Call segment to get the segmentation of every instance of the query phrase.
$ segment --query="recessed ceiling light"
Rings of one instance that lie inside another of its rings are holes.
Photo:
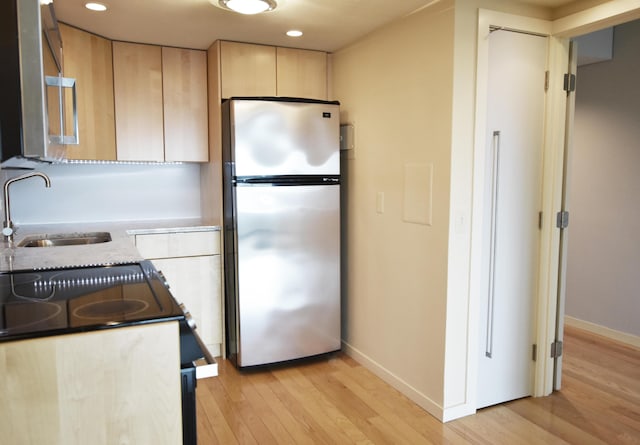
[[[286,35],[292,37],[299,37],[303,35],[303,32],[299,30],[290,30],[286,32]]]
[[[251,15],[274,10],[277,6],[276,0],[216,0],[208,0],[211,2],[222,8],[234,11],[243,14]]]
[[[85,7],[93,11],[105,11],[107,10],[107,6],[101,3],[90,2],[85,4]]]

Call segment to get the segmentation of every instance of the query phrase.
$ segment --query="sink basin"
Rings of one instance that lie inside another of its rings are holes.
[[[53,247],[60,246],[83,245],[104,243],[112,240],[111,236],[109,232],[91,232],[89,233],[73,233],[51,234],[28,236],[18,244],[18,247]]]

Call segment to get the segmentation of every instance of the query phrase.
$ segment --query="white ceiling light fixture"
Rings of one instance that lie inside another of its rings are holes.
[[[303,32],[299,30],[290,30],[286,32],[286,35],[290,37],[301,37],[303,34]]]
[[[277,6],[276,0],[218,0],[218,5],[223,8],[228,9],[243,14],[251,15],[274,10]]]
[[[101,3],[90,2],[85,4],[85,7],[90,10],[95,11],[101,12],[107,10],[107,6]]]

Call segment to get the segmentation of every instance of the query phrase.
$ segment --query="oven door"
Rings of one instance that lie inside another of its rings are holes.
[[[182,305],[186,320],[180,322],[181,371],[182,407],[183,445],[197,445],[196,387],[198,379],[218,376],[218,366],[199,336],[194,324],[190,322],[190,315]]]

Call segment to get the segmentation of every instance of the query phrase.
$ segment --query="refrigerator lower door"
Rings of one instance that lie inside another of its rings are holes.
[[[236,186],[237,246],[237,366],[242,367],[278,362],[340,350],[340,189],[339,185],[319,186],[303,186],[278,187],[264,186]]]

